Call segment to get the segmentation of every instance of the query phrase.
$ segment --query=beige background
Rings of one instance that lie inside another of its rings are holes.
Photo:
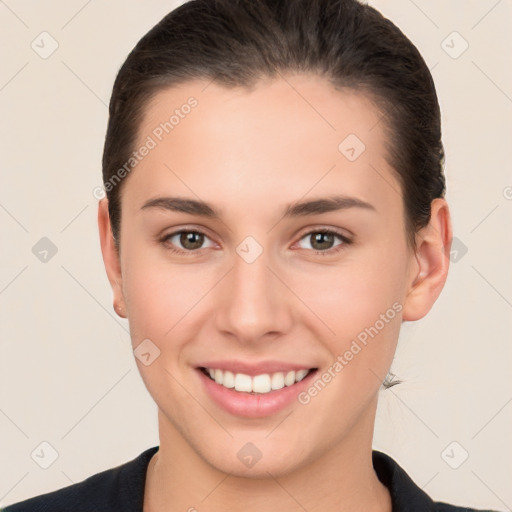
[[[100,165],[109,98],[116,71],[137,40],[179,2],[155,0],[58,0],[48,1],[8,0],[0,3],[1,50],[0,93],[1,188],[0,193],[1,252],[0,259],[0,506],[77,482],[97,472],[131,460],[143,450],[158,443],[156,408],[144,387],[131,352],[127,323],[113,314],[111,293],[102,263],[97,233],[95,187],[101,185]],[[406,382],[381,394],[374,446],[392,455],[421,487],[435,499],[478,507],[511,510],[512,424],[511,334],[512,330],[511,222],[512,218],[511,132],[512,118],[512,74],[510,65],[512,4],[510,0],[381,0],[372,2],[410,37],[424,55],[436,81],[443,115],[447,181],[457,247],[445,289],[427,319],[404,325],[393,371]],[[43,237],[49,238],[59,251],[44,264],[31,249]],[[38,36],[45,30],[58,42],[58,49],[45,60],[31,47],[32,40],[39,51],[52,49],[50,36]],[[48,442],[59,456],[46,470],[39,465],[51,462],[51,448],[40,443]],[[46,459],[33,456],[43,449]],[[455,59],[466,44],[470,47]]]

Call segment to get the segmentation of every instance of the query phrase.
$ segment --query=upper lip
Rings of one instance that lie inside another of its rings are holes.
[[[198,365],[199,368],[218,369],[225,371],[230,371],[235,374],[237,373],[241,373],[252,376],[269,373],[297,371],[303,369],[312,369],[316,367],[310,365],[297,363],[297,364],[275,360],[269,360],[258,362],[248,362],[240,360],[218,360],[214,361],[208,361]]]

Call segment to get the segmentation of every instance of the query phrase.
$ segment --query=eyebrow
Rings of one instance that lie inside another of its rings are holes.
[[[299,217],[313,215],[318,215],[324,213],[352,208],[360,208],[376,212],[375,207],[369,203],[355,197],[339,195],[332,196],[297,202],[287,205],[284,210],[282,216],[284,218]],[[147,201],[140,209],[155,208],[201,216],[207,218],[220,220],[222,217],[221,211],[216,208],[212,205],[206,202],[189,198],[177,197],[158,197]]]

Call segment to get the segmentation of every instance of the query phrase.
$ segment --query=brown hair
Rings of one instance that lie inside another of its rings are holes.
[[[337,88],[348,88],[362,92],[372,99],[382,113],[388,141],[388,160],[401,184],[408,242],[414,248],[416,231],[429,223],[432,199],[445,196],[445,183],[443,171],[444,152],[441,140],[440,112],[433,79],[425,62],[412,42],[390,21],[373,8],[356,0],[193,0],[183,4],[167,15],[140,40],[124,62],[115,80],[109,108],[109,119],[103,154],[103,179],[107,193],[112,230],[118,249],[121,213],[121,192],[126,174],[126,163],[134,149],[139,127],[148,101],[162,89],[194,79],[210,79],[226,87],[253,86],[260,78],[277,77],[279,72],[308,72],[322,76]]]

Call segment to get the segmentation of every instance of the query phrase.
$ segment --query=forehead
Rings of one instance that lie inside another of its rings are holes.
[[[331,142],[336,148],[339,138],[352,132],[369,143],[374,142],[382,135],[381,119],[382,113],[366,94],[350,89],[335,89],[324,77],[308,74],[294,74],[275,79],[263,79],[247,87],[225,87],[215,82],[195,81],[164,89],[156,93],[146,106],[139,133],[139,139],[156,130],[161,123],[171,120],[173,132],[185,132],[187,123],[181,123],[190,115],[193,120],[193,129],[199,135],[211,137],[211,135],[238,137],[246,137],[252,131],[259,131],[258,135],[267,135],[269,143],[276,134],[282,140],[298,140],[302,137],[322,137],[326,143]],[[196,105],[190,109],[191,97]],[[212,133],[212,124],[217,128]],[[182,125],[177,131],[178,123]]]
[[[151,148],[137,166],[130,178],[139,194],[156,195],[164,192],[163,188],[176,188],[203,197],[213,190],[250,197],[262,208],[261,200],[278,191],[292,200],[310,192],[317,194],[337,188],[337,192],[357,195],[364,200],[377,196],[397,203],[399,186],[393,173],[386,161],[386,142],[382,114],[367,96],[352,90],[337,90],[322,77],[307,75],[288,75],[277,79],[260,81],[249,88],[238,87],[228,88],[214,82],[194,81],[161,90],[148,103],[139,130],[136,149],[150,142]]]

